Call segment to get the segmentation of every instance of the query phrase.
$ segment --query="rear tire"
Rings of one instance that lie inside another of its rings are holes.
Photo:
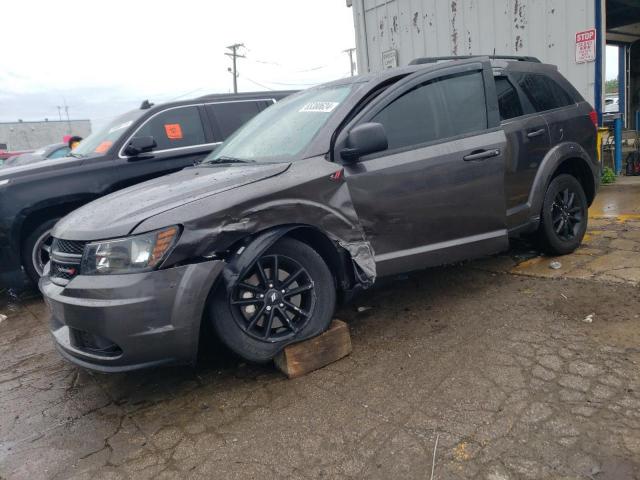
[[[568,174],[560,174],[550,182],[545,195],[540,221],[538,236],[541,246],[546,253],[553,255],[563,255],[574,252],[581,243],[587,228],[588,218],[588,206],[583,187],[576,178]]]
[[[312,248],[306,244],[290,238],[282,238],[259,257],[243,278],[239,278],[229,291],[226,285],[220,284],[216,287],[209,305],[208,316],[218,337],[233,351],[245,359],[257,363],[269,361],[287,345],[318,335],[327,329],[333,316],[336,299],[335,281],[328,267],[320,255]]]
[[[27,237],[22,246],[21,252],[22,264],[28,277],[36,287],[42,274],[42,270],[44,266],[49,260],[49,252],[51,245],[51,240],[50,232],[59,219],[57,218],[46,221],[34,229]]]

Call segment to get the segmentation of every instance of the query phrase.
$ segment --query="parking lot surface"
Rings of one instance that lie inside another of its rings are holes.
[[[575,254],[560,258],[560,269],[548,268],[553,259],[536,255],[525,245],[517,245],[508,254],[485,260],[431,270],[388,280],[359,296],[337,314],[351,327],[353,353],[348,357],[302,378],[289,381],[270,365],[248,365],[212,344],[198,368],[179,367],[108,376],[90,373],[66,363],[56,354],[47,330],[47,314],[40,298],[33,291],[0,300],[0,312],[8,317],[0,323],[0,478],[36,479],[41,478],[239,478],[432,478],[442,479],[477,478],[492,480],[539,478],[618,480],[640,478],[640,261],[640,182],[627,180],[603,188],[591,212],[591,224],[585,243]]]

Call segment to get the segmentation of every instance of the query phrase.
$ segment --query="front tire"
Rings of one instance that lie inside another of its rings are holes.
[[[588,206],[583,187],[576,178],[568,174],[562,174],[552,179],[547,189],[541,214],[541,221],[538,233],[542,248],[548,253],[554,255],[563,255],[574,252],[581,243],[587,228],[588,216]]]
[[[333,316],[336,299],[335,281],[328,267],[320,255],[312,248],[306,244],[291,238],[283,238],[264,252],[242,278],[229,288],[223,284],[218,285],[210,300],[208,316],[219,338],[233,351],[247,360],[260,363],[269,361],[287,345],[318,335],[327,329]]]
[[[34,229],[27,237],[23,243],[21,253],[23,266],[27,275],[33,284],[37,286],[39,280],[42,275],[43,269],[46,264],[49,260],[49,255],[51,246],[52,238],[50,234],[52,229],[59,219],[57,218],[46,221]]]

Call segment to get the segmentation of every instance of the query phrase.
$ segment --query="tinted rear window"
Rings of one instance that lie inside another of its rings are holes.
[[[514,76],[531,105],[534,111],[540,112],[570,105],[575,103],[569,94],[552,79],[546,75],[538,74],[515,74]]]
[[[495,80],[500,116],[501,120],[505,120],[517,117],[523,115],[523,109],[517,92],[509,80],[505,77],[496,77]]]
[[[216,141],[222,141],[228,137],[243,125],[259,113],[264,102],[252,101],[239,101],[237,102],[228,102],[206,105],[206,109],[217,125],[218,129]]]

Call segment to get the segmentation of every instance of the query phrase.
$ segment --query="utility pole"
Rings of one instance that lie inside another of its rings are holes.
[[[355,65],[353,59],[353,53],[357,50],[354,48],[350,48],[345,50],[344,49],[344,53],[348,53],[349,57],[350,67],[350,72],[351,76],[354,76],[355,72]]]
[[[69,113],[69,108],[67,104],[65,103],[64,107],[66,115],[68,130],[68,134],[71,134],[71,127]]]
[[[57,106],[59,115],[60,122],[62,119],[61,110],[64,108],[67,124],[67,133],[71,135],[71,126],[69,114],[69,107],[66,102],[66,98],[63,94],[61,96],[63,100],[63,105],[61,106]]]
[[[238,43],[225,47],[231,51],[224,54],[232,58],[232,69],[227,69],[232,73],[233,77],[233,89],[234,93],[237,93],[237,69],[236,58],[245,58],[245,56],[238,53],[238,49],[244,47],[244,43]]]

